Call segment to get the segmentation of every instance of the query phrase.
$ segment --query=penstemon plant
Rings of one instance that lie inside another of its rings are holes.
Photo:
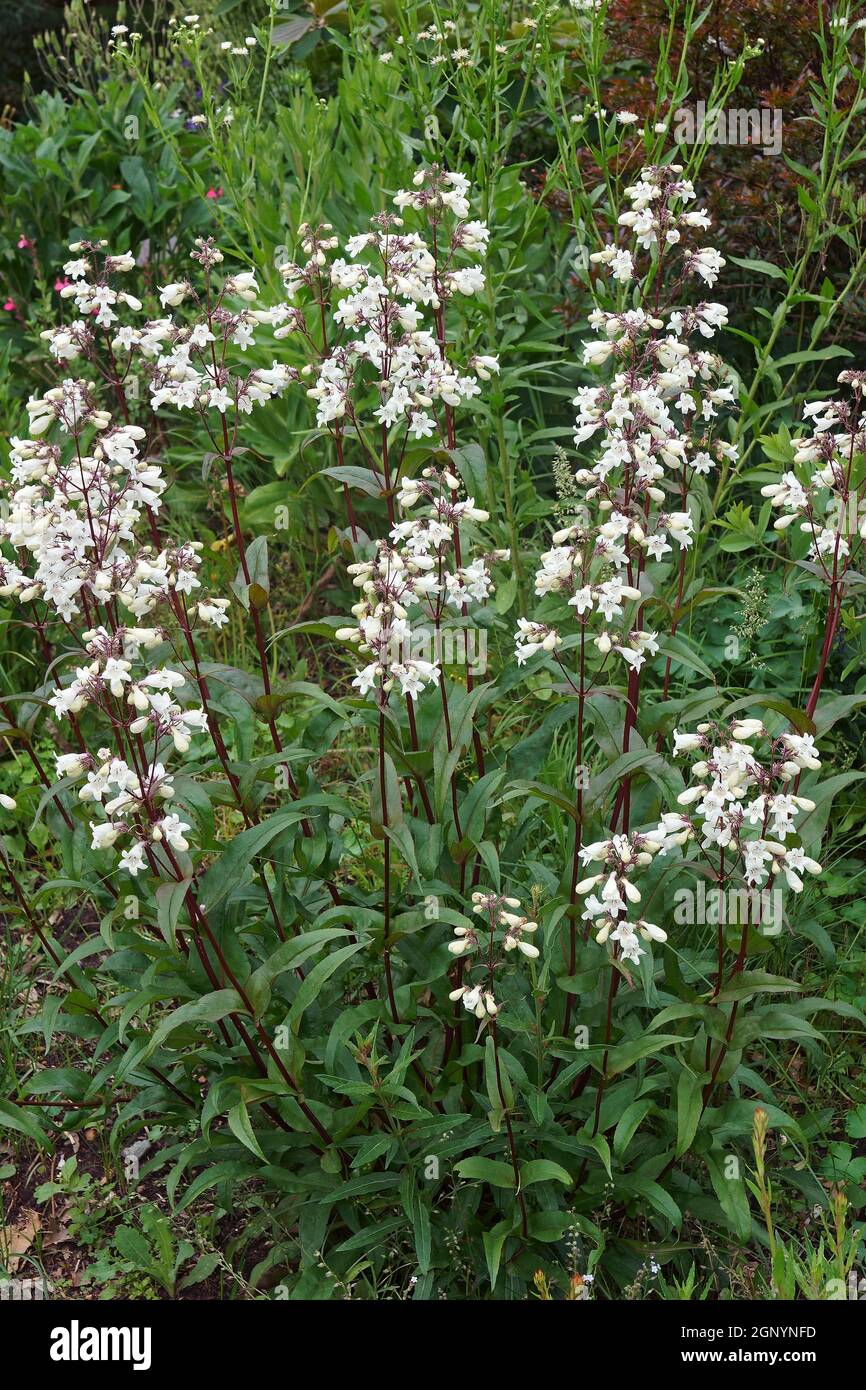
[[[27,402],[28,436],[12,439],[9,505],[1,522],[0,596],[14,602],[43,667],[35,689],[2,701],[6,738],[19,738],[39,780],[62,871],[45,892],[73,884],[96,909],[93,933],[71,952],[45,931],[4,849],[16,904],[74,990],[51,1026],[92,1042],[102,1068],[80,1103],[109,1107],[124,1087],[113,1143],[170,1114],[173,1134],[154,1162],[179,1206],[214,1188],[227,1203],[250,1181],[273,1188],[281,1229],[268,1263],[295,1272],[302,1295],[328,1278],[352,1282],[357,1254],[387,1241],[411,1272],[401,1293],[431,1298],[466,1241],[478,1255],[472,1290],[516,1298],[547,1283],[535,1273],[545,1251],[567,1242],[573,1289],[658,1274],[655,1250],[675,1248],[689,1211],[710,1209],[741,1242],[753,1231],[747,1185],[728,1165],[731,1145],[752,1135],[755,1096],[776,1129],[801,1145],[804,1132],[749,1065],[759,1039],[822,1038],[811,1020],[826,1000],[791,1001],[797,982],[748,963],[774,949],[790,904],[808,896],[834,786],[818,780],[820,698],[844,600],[858,580],[845,530],[864,452],[860,373],[842,373],[852,401],[807,405],[813,435],[796,442],[792,470],[763,494],[812,537],[806,572],[828,587],[827,632],[805,711],[754,688],[732,702],[693,648],[690,614],[713,593],[702,581],[714,472],[736,470],[736,374],[708,344],[728,323],[726,306],[705,297],[725,267],[684,167],[670,160],[632,173],[587,261],[599,276],[577,383],[562,375],[574,403],[573,452],[557,451],[557,526],[548,540],[516,529],[515,511],[485,469],[489,395],[507,373],[486,334],[496,228],[472,217],[469,179],[439,161],[425,165],[364,230],[343,237],[324,219],[300,222],[296,257],[280,260],[284,297],[274,301],[207,236],[193,241],[189,272],[138,296],[124,288],[136,262],[96,241],[74,242],[60,298],[80,315],[42,333],[63,378]],[[258,419],[297,405],[316,417],[309,443],[345,517],[329,543],[334,562],[327,616],[276,628],[278,592],[263,534],[251,539],[242,476]],[[171,499],[188,431],[205,444],[202,474],[217,490],[238,572],[225,593],[192,517]],[[320,636],[328,687],[285,678],[285,642]],[[512,619],[507,586],[522,583],[514,537],[536,564],[533,599]],[[243,627],[253,669],[222,659],[232,623]],[[559,782],[537,775],[555,739],[562,741]],[[53,779],[36,750],[46,735],[56,747]],[[511,737],[518,698],[529,719]],[[686,785],[676,759],[695,755]]]
[[[789,789],[792,782],[798,787],[802,771],[821,768],[813,737],[787,731],[771,737],[760,719],[740,719],[723,728],[701,723],[695,733],[674,732],[675,753],[700,753],[690,772],[695,780],[676,798],[683,811],[666,813],[660,825],[662,855],[675,845],[697,844],[702,858],[710,864],[717,894],[743,894],[742,931],[733,966],[726,970],[724,914],[717,913],[718,964],[709,1005],[716,1005],[723,991],[733,1001],[722,1042],[712,1056],[713,1031],[708,1023],[704,1065],[706,1075],[699,1118],[708,1104],[729,1051],[736,1040],[735,1027],[740,999],[732,987],[739,989],[752,931],[769,921],[778,924],[778,914],[767,912],[767,890],[765,886],[783,876],[790,891],[802,893],[804,873],[819,874],[822,866],[799,844],[785,843],[798,835],[797,817],[816,811],[816,802]],[[769,751],[761,758],[751,746],[758,740],[769,740]],[[688,813],[693,806],[699,823]]]
[[[3,535],[30,564],[30,569],[3,561],[3,588],[34,613],[32,623],[49,655],[54,641],[68,637],[74,644],[50,665],[54,694],[39,691],[39,702],[69,724],[76,750],[57,755],[56,770],[62,787],[84,778],[77,800],[104,815],[89,821],[90,849],[99,853],[122,843],[118,866],[134,879],[145,870],[174,895],[170,925],[178,949],[188,959],[191,949],[176,921],[183,907],[201,970],[214,989],[227,981],[226,1008],[259,1071],[267,1068],[231,1005],[248,998],[207,918],[186,836],[192,825],[169,807],[175,796],[175,777],[163,760],[188,754],[193,735],[210,727],[219,759],[227,756],[212,714],[173,697],[189,683],[207,694],[196,654],[196,627],[224,624],[227,600],[198,598],[201,541],[170,541],[157,550],[151,542],[166,485],[159,465],[138,455],[145,430],[125,423],[115,426],[88,381],[68,379],[27,404],[32,439],[13,441],[13,493]],[[115,303],[141,308],[135,298],[110,288],[110,276],[131,269],[130,257],[104,255],[104,245],[74,244],[78,259],[66,265],[78,308],[94,307],[104,329],[115,321]],[[111,347],[155,352],[172,328],[164,321],[119,331]],[[153,387],[156,403],[163,379],[204,382],[189,365],[184,333],[169,359],[159,359]],[[83,325],[47,335],[55,356],[93,355],[93,338]],[[242,386],[248,397],[264,399],[274,392],[252,372]],[[291,1076],[263,1028],[252,1028],[285,1079]],[[225,403],[204,393],[183,400],[216,407],[224,419]],[[163,302],[180,302],[186,287],[169,285],[162,293]],[[223,348],[238,319],[223,312]],[[227,371],[214,364],[212,382],[229,380]],[[248,282],[229,281],[228,289],[248,293]],[[214,335],[198,327],[199,339],[213,341]],[[68,677],[69,660],[83,662]],[[113,376],[112,384],[122,391],[122,376]],[[210,259],[209,246],[193,254]],[[181,632],[188,652],[179,651]],[[58,443],[43,439],[56,431]],[[243,394],[236,382],[235,403]],[[196,677],[184,663],[191,658]]]
[[[847,369],[838,376],[838,384],[849,388],[850,397],[810,402],[803,411],[814,433],[797,440],[793,456],[794,468],[814,465],[814,471],[802,480],[794,469],[785,473],[780,481],[764,485],[761,491],[781,513],[773,527],[782,533],[800,517],[800,531],[809,537],[807,558],[799,560],[827,590],[826,616],[819,658],[806,706],[806,715],[813,717],[819,700],[832,645],[837,632],[846,598],[863,581],[854,566],[866,541],[866,517],[862,516],[859,502],[862,479],[862,462],[866,447],[863,409],[864,373]]]
[[[619,657],[629,671],[621,745],[625,771],[638,716],[642,667],[659,652],[658,632],[644,627],[643,612],[663,593],[673,541],[680,553],[669,635],[675,635],[684,593],[687,551],[693,544],[695,523],[690,504],[695,482],[711,473],[715,459],[731,455],[731,446],[710,433],[733,393],[724,364],[705,349],[688,344],[690,336],[707,341],[728,321],[725,306],[710,301],[684,307],[680,297],[691,276],[712,286],[725,262],[714,248],[690,245],[692,236],[710,225],[706,213],[688,208],[696,193],[677,165],[644,168],[639,181],[625,190],[630,207],[618,220],[634,240],[633,249],[610,243],[589,258],[609,272],[615,283],[632,284],[636,274],[636,256],[650,252],[647,273],[637,281],[637,307],[616,312],[592,311],[589,325],[604,336],[585,345],[584,364],[598,367],[612,360],[617,370],[609,386],[583,387],[576,399],[575,445],[580,448],[602,432],[597,461],[575,472],[577,521],[553,534],[553,548],[542,555],[534,591],[550,605],[550,623],[519,621],[516,658],[521,664],[540,650],[552,654],[577,701],[575,833],[569,894],[570,928],[568,974],[576,972],[578,865],[589,856],[582,840],[587,770],[583,760],[587,703],[603,685],[611,661]],[[641,951],[635,931],[616,918],[625,905],[614,873],[608,881],[609,903],[591,899],[593,913],[608,912],[617,929],[603,928],[596,940],[612,948],[610,1002],[619,988],[618,957],[638,961]],[[625,834],[609,842],[619,871],[641,861],[629,839],[631,778],[624,776],[614,805],[611,824],[620,823]],[[578,632],[564,640],[560,631],[566,604]],[[563,663],[563,653],[577,646],[577,671],[572,675]],[[568,995],[562,1032],[569,1034],[575,997]],[[663,930],[643,927],[644,938],[666,939]],[[667,695],[672,663],[668,654],[662,694]]]

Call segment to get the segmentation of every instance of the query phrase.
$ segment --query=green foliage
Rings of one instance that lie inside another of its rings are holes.
[[[38,336],[64,309],[53,284],[70,240],[101,237],[137,257],[154,317],[157,287],[184,276],[193,238],[213,234],[235,269],[252,268],[272,299],[302,223],[330,222],[341,239],[365,227],[421,161],[472,171],[492,233],[486,292],[476,308],[455,311],[453,335],[465,357],[495,345],[503,367],[448,460],[489,515],[485,545],[511,549],[512,565],[481,614],[488,668],[472,687],[460,666],[442,672],[449,722],[436,698],[418,703],[416,742],[401,708],[382,724],[356,694],[332,616],[353,601],[341,487],[350,490],[367,536],[385,533],[383,490],[356,438],[345,464],[298,390],[248,419],[231,498],[214,444],[191,414],[171,416],[163,446],[174,478],[170,518],[203,542],[209,584],[234,598],[230,624],[210,640],[201,660],[233,780],[216,745],[189,754],[173,805],[195,826],[196,858],[180,853],[180,874],[121,881],[86,836],[73,787],[50,780],[57,726],[46,725],[38,636],[0,599],[9,660],[2,678],[0,791],[17,799],[21,816],[3,823],[0,858],[24,890],[3,903],[10,947],[24,938],[50,979],[36,1012],[21,1003],[16,952],[9,951],[0,1125],[16,1146],[49,1151],[66,1131],[98,1125],[116,1169],[133,1138],[158,1125],[159,1145],[146,1167],[171,1204],[126,1210],[100,1244],[91,1279],[114,1292],[133,1278],[172,1297],[212,1274],[219,1261],[182,1232],[191,1211],[246,1214],[234,1248],[253,1295],[306,1299],[600,1297],[818,1297],[830,1278],[846,1280],[859,1248],[844,1211],[862,1209],[864,1104],[856,1067],[863,1030],[862,763],[865,624],[849,600],[817,709],[804,711],[825,629],[822,579],[795,546],[782,553],[759,487],[793,465],[792,431],[805,399],[822,395],[853,351],[834,339],[866,281],[861,215],[851,193],[863,147],[864,69],[823,30],[812,104],[827,133],[825,159],[802,173],[802,234],[796,246],[738,259],[729,335],[741,410],[729,433],[740,459],[694,485],[702,517],[679,592],[651,596],[662,658],[630,726],[625,678],[594,690],[579,756],[575,688],[552,663],[514,670],[512,628],[531,608],[536,554],[570,505],[555,487],[555,448],[571,441],[574,391],[589,382],[576,321],[594,307],[627,309],[579,252],[602,245],[637,168],[670,152],[668,134],[627,135],[591,112],[620,69],[597,14],[513,22],[496,0],[471,7],[365,4],[261,13],[221,3],[212,12],[219,33],[258,38],[247,68],[226,66],[214,42],[119,45],[102,81],[32,98],[26,120],[0,132],[0,274],[5,298],[2,415],[8,434],[26,430],[21,402],[46,386]],[[773,730],[817,731],[827,766],[802,836],[827,873],[794,898],[779,937],[746,931],[739,968],[724,980],[717,953],[740,948],[710,923],[672,926],[676,884],[694,881],[676,854],[655,860],[642,881],[646,913],[670,932],[631,972],[582,932],[570,882],[572,846],[604,837],[627,785],[633,825],[654,826],[684,787],[668,748],[672,726],[757,711]],[[539,925],[540,959],[500,974],[500,1012],[492,1031],[453,1004],[452,928],[471,926],[469,896],[478,885],[519,897]],[[471,59],[431,63],[436,44],[415,37],[440,12],[453,15]],[[661,34],[657,84],[661,120],[689,95]],[[718,63],[712,98],[733,101],[749,53]],[[851,252],[851,276],[840,290],[820,270],[837,241]],[[36,1200],[82,1195],[73,1159]],[[688,42],[701,43],[706,14],[670,0]],[[705,148],[680,149],[685,177],[699,179]],[[826,1235],[802,1235],[799,1214],[816,1207]],[[246,565],[240,564],[230,503],[239,499]],[[574,801],[575,764],[589,769],[586,800]],[[414,477],[432,459],[422,446],[406,462]],[[843,1141],[837,1115],[849,1094],[855,1101]],[[303,351],[287,338],[284,359],[300,370]],[[855,91],[845,112],[834,97],[844,79]],[[254,348],[251,365],[270,366],[271,350]],[[763,1172],[770,1134],[775,1188]],[[749,1177],[755,1124],[762,1154]]]

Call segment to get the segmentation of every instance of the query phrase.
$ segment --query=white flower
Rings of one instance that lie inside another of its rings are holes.
[[[716,281],[721,270],[726,263],[718,251],[713,248],[704,248],[689,258],[686,268],[701,277],[711,287]]]
[[[160,301],[164,307],[178,307],[189,294],[189,286],[184,282],[175,282],[162,287],[159,291]]]
[[[153,830],[153,838],[157,840],[165,840],[171,848],[180,851],[185,851],[190,847],[182,832],[189,830],[190,826],[182,821],[178,815],[170,814],[156,823]]]
[[[79,753],[57,755],[55,759],[55,770],[58,778],[78,778],[83,775],[87,764],[86,756]]]
[[[146,866],[145,846],[139,841],[122,852],[118,862],[119,866],[134,877]]]
[[[695,751],[702,747],[703,741],[700,735],[693,733],[682,733],[677,730],[673,730],[674,746],[674,751],[675,755],[685,752]]]
[[[111,822],[104,822],[97,824],[91,824],[92,837],[91,842],[91,849],[99,850],[111,847],[125,828],[122,824],[115,824]]]

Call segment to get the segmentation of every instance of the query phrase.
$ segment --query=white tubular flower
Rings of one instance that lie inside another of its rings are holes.
[[[705,794],[705,788],[699,787],[688,788],[677,796],[677,801],[679,805],[688,806],[693,804]]]
[[[632,925],[623,919],[610,933],[610,940],[618,945],[621,958],[634,964],[639,964],[641,957],[646,954],[640,946],[637,935]]]
[[[159,289],[160,300],[163,307],[178,307],[186,299],[190,292],[190,286],[185,282],[173,282]]]
[[[56,774],[59,779],[68,778],[78,779],[83,776],[89,764],[90,760],[88,755],[79,753],[57,755],[55,759],[55,766]]]
[[[673,733],[674,743],[674,756],[684,753],[698,750],[703,746],[704,740],[700,735],[692,733],[683,733],[675,729]]]
[[[601,880],[603,875],[594,875],[586,879],[579,881],[575,886],[575,893],[582,896],[591,891]]]
[[[638,921],[637,926],[641,936],[646,940],[662,943],[668,939],[665,931],[657,926],[642,919]]]
[[[253,272],[244,272],[230,276],[226,279],[224,289],[227,294],[237,296],[248,302],[252,302],[258,297],[259,289]]]
[[[722,269],[727,264],[718,251],[713,248],[703,248],[688,258],[685,267],[688,273],[693,273],[699,276],[710,286],[714,285]]]
[[[515,638],[515,649],[517,664],[522,665],[532,656],[541,651],[548,653],[552,653],[561,642],[557,631],[540,624],[531,623],[521,617],[518,621],[518,631]]]
[[[95,850],[99,850],[111,847],[126,828],[123,824],[115,824],[110,821],[91,825],[92,838],[90,847]]]
[[[610,358],[614,351],[613,343],[605,342],[591,342],[584,345],[583,352],[583,365],[588,366],[601,366]]]
[[[454,929],[454,939],[448,943],[448,950],[455,955],[460,955],[474,951],[478,946],[478,939],[474,931],[470,928],[457,925]]]
[[[118,861],[118,866],[135,878],[146,866],[146,850],[143,843],[139,842],[122,851]]]
[[[153,840],[164,841],[173,849],[180,851],[188,851],[189,845],[183,833],[191,828],[175,814],[171,814],[157,822],[153,829],[152,834]]]
[[[763,722],[759,719],[736,720],[731,726],[731,733],[734,739],[741,741],[749,741],[764,733]]]

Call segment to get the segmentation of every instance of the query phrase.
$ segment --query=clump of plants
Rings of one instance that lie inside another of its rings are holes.
[[[568,353],[532,342],[519,277],[547,274],[551,243],[532,239],[543,208],[505,167],[514,129],[496,150],[476,133],[480,186],[436,131],[364,218],[341,193],[330,215],[305,193],[284,242],[230,198],[242,143],[259,160],[263,105],[203,89],[198,127],[215,162],[213,228],[180,227],[170,277],[147,273],[132,249],[95,234],[75,236],[58,271],[56,314],[40,331],[39,385],[14,415],[0,537],[0,595],[19,644],[0,734],[28,775],[1,783],[2,852],[12,930],[30,937],[51,985],[21,1035],[77,1049],[76,1066],[29,1071],[0,1109],[15,1134],[48,1152],[55,1129],[39,1110],[105,1125],[115,1159],[145,1126],[159,1126],[158,1171],[175,1214],[198,1202],[247,1203],[268,1250],[238,1286],[289,1297],[558,1299],[743,1296],[742,1246],[760,1251],[764,1297],[808,1296],[850,1273],[860,1237],[847,1229],[848,1193],[815,1173],[812,1145],[822,1142],[807,1081],[788,1084],[792,1053],[819,1071],[829,1051],[826,1020],[859,1034],[864,1015],[839,989],[806,990],[803,977],[836,949],[817,919],[858,772],[836,766],[838,728],[866,699],[838,654],[841,633],[855,643],[865,528],[857,510],[866,446],[862,371],[836,363],[793,418],[764,398],[805,363],[773,359],[775,326],[747,376],[716,349],[733,326],[723,290],[730,266],[699,196],[699,164],[682,160],[665,127],[643,130],[644,159],[620,159],[632,119],[611,120],[592,152],[605,174],[592,194],[570,187],[585,319]],[[150,1204],[137,1227],[120,1225],[103,1277],[132,1274],[176,1297],[195,1248]],[[820,1211],[824,1241],[795,1248],[778,1230],[778,1187]],[[561,157],[607,117],[547,110]],[[455,89],[475,80],[448,26],[418,41],[436,45]],[[794,601],[818,615],[819,643],[786,630],[781,654],[769,649]],[[357,28],[367,75],[396,61],[382,29]],[[192,16],[174,40],[206,84],[206,32]],[[538,64],[562,78],[559,31],[531,18]],[[758,660],[713,658],[721,616]],[[71,893],[88,905],[75,938],[47,908]],[[291,621],[284,577],[307,566],[318,575]],[[140,40],[115,34],[116,57],[132,84],[140,79]],[[577,8],[589,62],[605,18]],[[528,40],[520,27],[499,36],[505,56]]]

